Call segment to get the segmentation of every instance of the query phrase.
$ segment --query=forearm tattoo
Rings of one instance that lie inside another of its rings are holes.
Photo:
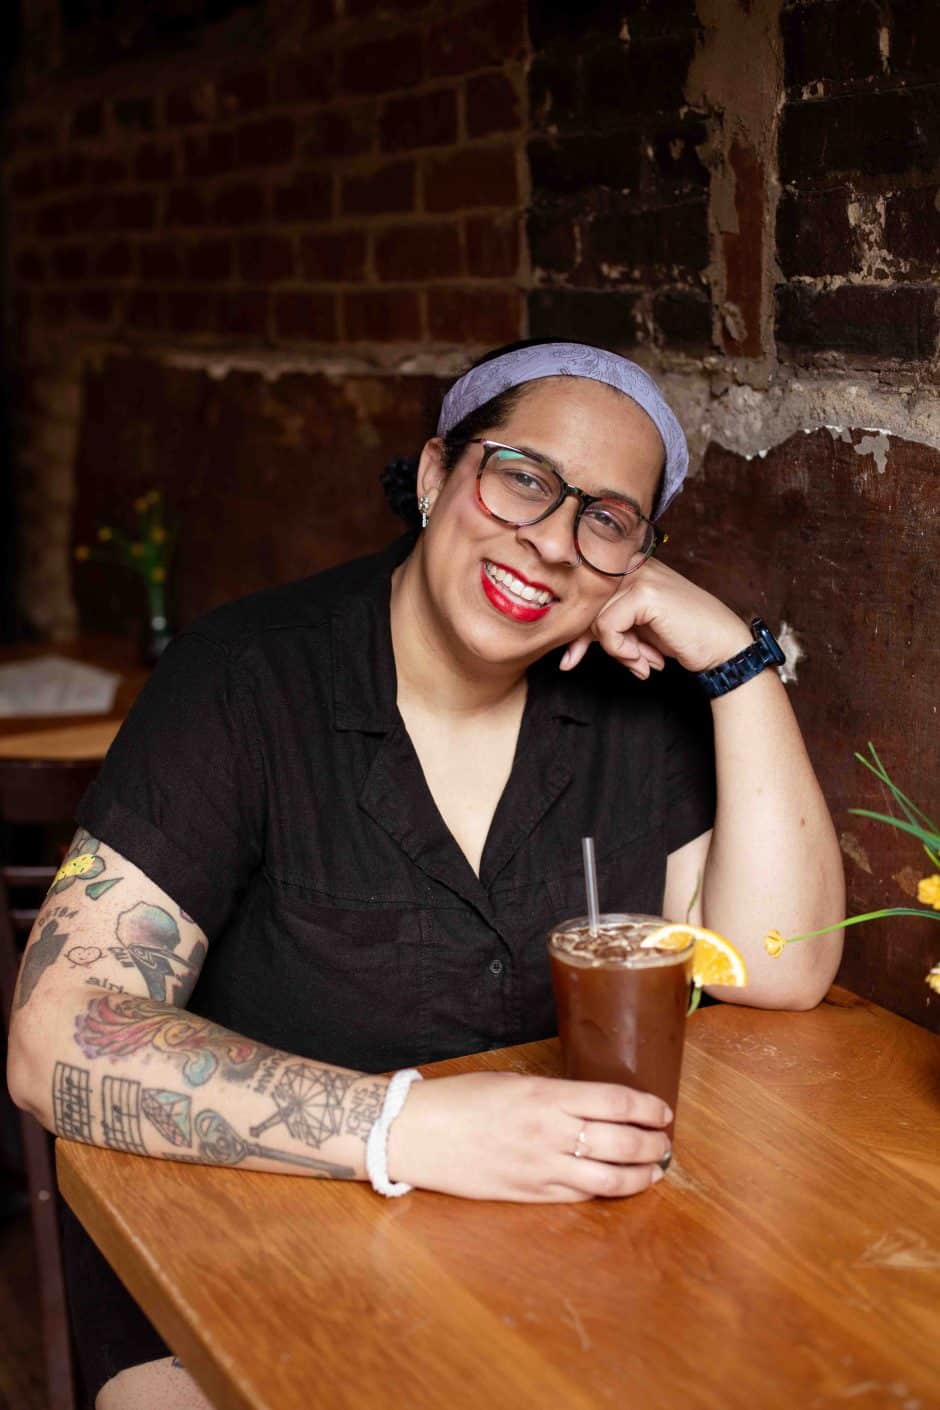
[[[69,931],[64,928],[78,913],[61,905],[50,909],[43,908],[36,922],[38,932],[28,945],[21,966],[14,1006],[18,1010],[28,1002],[41,976],[58,958],[69,939]]]
[[[125,968],[136,968],[145,980],[150,998],[156,1001],[183,1004],[190,997],[208,948],[203,941],[197,941],[188,958],[176,953],[181,937],[177,924],[164,908],[143,902],[139,902],[118,916],[116,934],[119,944],[111,948],[111,953]]]
[[[189,1087],[201,1086],[217,1073],[233,1081],[245,1081],[254,1073],[265,1054],[261,1047],[205,1019],[140,996],[104,994],[91,999],[85,1012],[76,1018],[75,1037],[81,1051],[90,1059],[105,1057],[115,1058],[153,1051],[182,1062],[184,1080]]]
[[[345,1120],[346,1133],[358,1136],[365,1143],[374,1124],[381,1112],[387,1090],[387,1084],[376,1082],[360,1086],[352,1092]]]

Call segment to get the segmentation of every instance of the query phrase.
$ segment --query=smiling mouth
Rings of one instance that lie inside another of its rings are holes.
[[[550,590],[530,584],[501,565],[485,560],[483,566],[484,572],[490,581],[496,584],[509,599],[524,607],[535,608],[546,608],[558,599]]]

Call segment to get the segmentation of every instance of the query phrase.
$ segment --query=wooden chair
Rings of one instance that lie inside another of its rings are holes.
[[[75,1410],[74,1372],[61,1257],[52,1138],[28,1112],[20,1113],[23,1151],[37,1257],[42,1330],[50,1410]],[[49,827],[69,823],[81,797],[99,769],[99,760],[49,760],[0,757],[0,821],[12,829],[27,825]],[[54,877],[55,866],[2,864],[0,868],[0,981],[4,1024],[8,1027],[22,946],[17,941],[30,930],[46,890]]]

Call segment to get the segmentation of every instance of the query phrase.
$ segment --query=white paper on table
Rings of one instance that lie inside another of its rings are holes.
[[[120,676],[97,667],[65,658],[46,656],[0,666],[0,717],[106,714],[113,706]]]

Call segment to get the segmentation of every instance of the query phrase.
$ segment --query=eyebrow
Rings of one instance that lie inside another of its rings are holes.
[[[521,445],[506,448],[517,450],[534,459],[542,462],[548,466],[568,485],[567,473],[562,466],[550,456],[529,446]],[[612,499],[626,504],[634,508],[643,519],[649,518],[634,497],[612,488],[602,487],[593,498]]]

